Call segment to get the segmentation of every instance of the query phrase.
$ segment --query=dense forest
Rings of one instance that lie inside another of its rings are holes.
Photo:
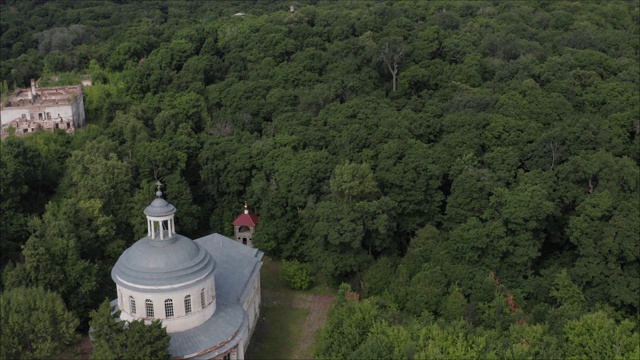
[[[90,75],[94,85],[83,88],[88,126],[74,134],[40,133],[1,141],[0,217],[2,282],[4,292],[27,285],[57,292],[85,330],[89,314],[106,298],[116,298],[109,272],[121,252],[145,234],[144,208],[154,198],[155,182],[161,180],[166,199],[176,206],[178,232],[194,238],[214,232],[232,234],[232,222],[246,201],[261,218],[254,244],[270,256],[309,263],[317,276],[341,287],[338,302],[317,342],[317,358],[640,358],[640,196],[640,10],[638,1],[567,2],[561,1],[235,1],[79,1],[5,0],[0,3],[0,75],[4,95],[38,77],[49,84],[77,83],[82,76]]]

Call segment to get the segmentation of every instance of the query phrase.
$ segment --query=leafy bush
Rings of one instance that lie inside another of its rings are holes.
[[[308,289],[314,281],[314,277],[311,273],[310,267],[306,264],[301,263],[297,260],[290,260],[292,261],[283,260],[281,266],[282,273],[281,278],[287,286],[293,289],[301,290]]]

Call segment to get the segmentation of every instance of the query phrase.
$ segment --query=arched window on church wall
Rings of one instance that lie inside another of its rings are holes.
[[[201,307],[204,308],[205,308],[206,305],[205,300],[205,290],[203,287],[200,293]]]
[[[130,308],[130,313],[133,315],[137,314],[136,313],[136,307],[135,298],[134,300],[133,296],[129,296]]]
[[[191,302],[191,295],[186,295],[184,299],[185,314],[187,314],[191,313],[192,309]]]
[[[167,299],[164,301],[165,309],[165,316],[166,318],[173,317],[174,315],[173,303],[172,299]]]
[[[153,301],[149,299],[147,299],[145,300],[146,312],[146,317],[150,318],[154,317],[154,314]]]

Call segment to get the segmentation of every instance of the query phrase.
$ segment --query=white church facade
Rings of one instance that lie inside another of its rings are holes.
[[[216,233],[194,240],[176,233],[174,219],[175,207],[162,198],[162,193],[158,190],[156,199],[145,209],[148,231],[146,236],[135,243],[122,254],[112,270],[112,278],[116,284],[118,298],[111,303],[121,312],[121,320],[161,320],[171,338],[170,343],[170,354],[177,359],[243,359],[258,319],[261,301],[260,280],[263,253]]]

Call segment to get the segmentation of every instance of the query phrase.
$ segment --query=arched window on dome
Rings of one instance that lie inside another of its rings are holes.
[[[205,308],[206,305],[205,300],[205,290],[203,287],[200,293],[201,307],[204,308]]]
[[[154,317],[154,314],[153,301],[149,299],[146,299],[145,301],[146,313],[146,317],[150,318]]]
[[[187,314],[191,313],[192,309],[191,302],[191,295],[186,295],[184,299],[185,314]]]
[[[130,313],[133,315],[137,314],[136,313],[136,307],[135,298],[134,300],[133,296],[129,296],[130,308]]]
[[[173,317],[174,315],[173,303],[172,299],[167,299],[164,301],[165,309],[165,316],[166,318]]]

